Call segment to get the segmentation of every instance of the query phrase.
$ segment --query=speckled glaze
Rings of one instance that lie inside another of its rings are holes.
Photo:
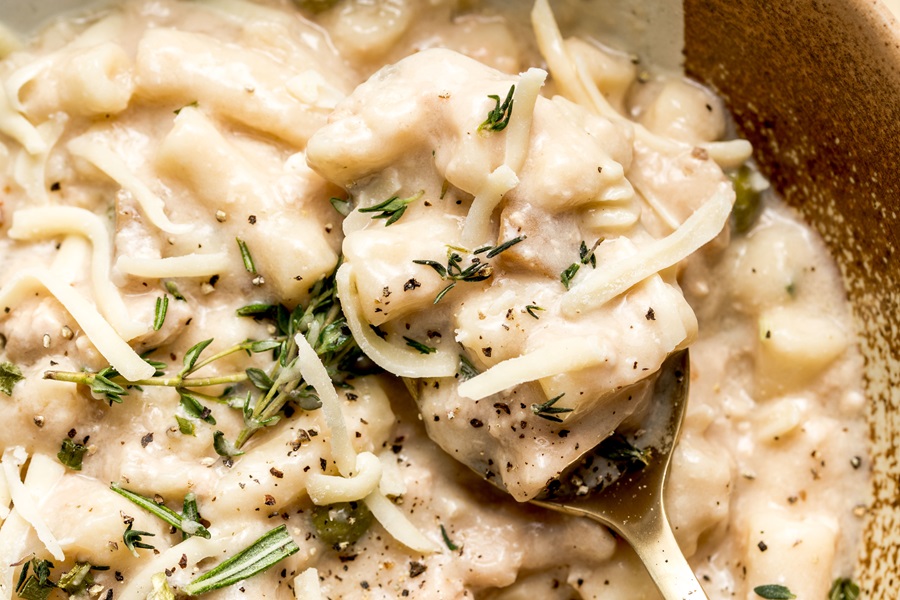
[[[722,93],[736,117],[741,133],[753,143],[760,166],[791,205],[797,208],[822,234],[842,269],[855,312],[866,369],[874,481],[857,576],[865,598],[894,600],[900,596],[900,366],[900,266],[897,262],[900,210],[900,27],[884,6],[871,0],[795,0],[791,2],[685,0],[686,67],[690,74]]]

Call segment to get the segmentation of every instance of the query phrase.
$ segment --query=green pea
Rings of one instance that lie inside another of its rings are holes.
[[[756,222],[761,212],[762,206],[760,193],[753,188],[752,183],[753,171],[748,165],[744,165],[731,175],[736,195],[736,199],[732,211],[732,222],[734,231],[739,234],[747,233]]]
[[[355,501],[314,507],[312,513],[312,520],[319,539],[338,550],[342,550],[357,541],[369,528],[374,521],[374,516],[363,502]]]

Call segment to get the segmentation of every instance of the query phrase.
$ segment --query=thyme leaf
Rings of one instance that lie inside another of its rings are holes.
[[[60,462],[67,467],[73,470],[78,471],[82,470],[83,457],[87,453],[88,449],[85,445],[78,443],[67,437],[62,440],[61,448],[57,455]]]
[[[562,283],[566,290],[570,289],[571,282],[579,270],[581,265],[578,263],[573,263],[563,271],[560,275],[560,279]]]
[[[216,431],[214,434],[214,449],[216,453],[224,458],[229,459],[244,454],[236,445],[228,441],[225,437],[224,433],[220,431]]]
[[[633,465],[641,468],[649,464],[651,453],[651,449],[640,449],[635,446],[623,435],[619,433],[614,433],[599,444],[597,448],[596,453],[604,458],[615,462],[626,463],[625,467]]]
[[[833,583],[828,596],[828,600],[857,600],[860,596],[860,590],[858,585],[848,578],[837,578]]]
[[[573,412],[573,408],[566,408],[553,406],[566,394],[563,393],[540,404],[532,404],[531,407],[532,412],[537,416],[550,421],[558,423],[563,423],[562,419],[555,415]]]
[[[424,190],[420,190],[419,192],[407,198],[400,198],[395,195],[382,202],[370,207],[358,209],[360,213],[369,213],[380,212],[380,214],[374,215],[372,219],[387,219],[385,226],[389,226],[399,220],[406,210],[409,204],[421,198],[424,194]]]
[[[183,588],[184,592],[190,595],[198,595],[225,587],[237,582],[251,577],[267,569],[286,557],[298,552],[299,548],[287,531],[286,526],[282,524],[266,533],[247,548],[205,573],[196,578]]]
[[[499,95],[488,95],[489,98],[495,101],[495,107],[489,112],[485,121],[479,125],[478,131],[502,131],[508,124],[512,113],[514,101],[513,97],[516,85],[512,85],[509,90],[505,99],[501,104]]]
[[[518,236],[500,244],[494,247],[489,250],[486,256],[487,259],[493,258],[498,255],[507,250],[513,246],[527,239],[527,236],[523,235],[522,236]]]
[[[527,305],[525,308],[526,312],[535,319],[539,319],[539,316],[534,311],[544,311],[545,309],[539,306],[535,305]]]
[[[2,362],[0,365],[0,392],[10,397],[16,383],[24,379],[21,371],[18,366],[10,362]]]
[[[156,299],[155,314],[153,325],[153,331],[159,331],[163,325],[166,317],[169,302],[168,295],[165,295]]]
[[[402,338],[406,341],[406,345],[413,348],[422,354],[429,354],[436,353],[438,349],[426,345],[411,338],[405,336]]]
[[[253,258],[245,241],[240,238],[235,238],[239,249],[244,266],[247,272],[255,275],[257,272]]]
[[[173,296],[176,300],[181,301],[186,301],[185,295],[181,294],[176,285],[173,281],[166,280],[164,285],[167,292]]]
[[[175,419],[177,423],[180,434],[195,436],[195,427],[193,422],[189,419],[182,417],[178,415],[175,415]]]
[[[330,202],[334,209],[341,215],[345,217],[349,215],[352,210],[352,204],[349,199],[342,199],[334,197],[330,198]]]
[[[455,551],[459,549],[459,546],[452,542],[443,524],[441,524],[440,527],[442,538],[445,544],[450,551]]]
[[[797,597],[785,586],[777,584],[768,584],[755,587],[754,592],[759,596],[767,600],[791,600]]]
[[[116,483],[111,483],[110,489],[147,511],[161,519],[168,524],[189,535],[195,535],[209,540],[211,536],[207,529],[198,522],[193,520],[188,515],[180,515],[163,504],[158,503],[151,499],[126,489]],[[143,532],[136,532],[132,535],[153,535]],[[129,522],[129,531],[132,526]]]

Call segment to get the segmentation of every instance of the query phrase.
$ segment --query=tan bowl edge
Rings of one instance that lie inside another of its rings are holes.
[[[753,143],[760,167],[790,204],[798,209],[820,232],[841,266],[854,308],[866,364],[865,382],[870,399],[870,428],[873,441],[872,467],[874,474],[871,506],[866,519],[858,576],[864,599],[896,598],[900,580],[900,367],[900,265],[896,262],[900,220],[900,62],[900,27],[884,7],[873,0],[797,0],[790,2],[710,2],[706,0],[685,0],[686,65],[688,73],[722,93],[737,119],[741,133]]]

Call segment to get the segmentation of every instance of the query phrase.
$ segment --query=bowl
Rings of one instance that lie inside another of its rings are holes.
[[[592,13],[583,28],[610,26],[610,14],[625,16],[640,40],[662,35],[666,42],[635,51],[662,52],[663,62],[681,62],[672,49],[684,34],[683,64],[690,75],[720,93],[733,113],[740,134],[752,142],[758,164],[787,202],[821,233],[841,269],[852,304],[865,366],[865,383],[868,393],[873,479],[856,577],[865,599],[896,598],[900,583],[900,398],[900,327],[895,320],[900,308],[900,264],[895,262],[900,234],[900,182],[895,153],[900,137],[900,26],[886,5],[875,0],[798,0],[791,2],[684,0],[683,7],[667,0],[650,0],[606,7],[570,2],[576,9]],[[0,19],[15,30],[29,31],[55,13],[95,3],[89,0],[29,0],[0,6]]]

